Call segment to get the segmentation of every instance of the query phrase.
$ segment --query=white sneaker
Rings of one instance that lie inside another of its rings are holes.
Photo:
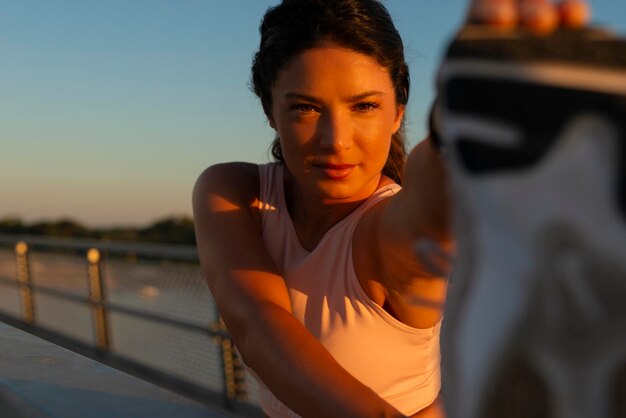
[[[443,395],[448,418],[626,418],[626,42],[600,30],[562,31],[544,38],[515,33],[508,35],[479,28],[468,28],[451,44],[441,68],[439,83],[440,94],[434,117],[449,163],[454,200],[457,243],[456,271],[452,275],[442,334],[442,365]]]

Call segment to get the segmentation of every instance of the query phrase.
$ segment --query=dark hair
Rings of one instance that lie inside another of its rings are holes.
[[[397,104],[407,106],[410,85],[409,72],[405,59],[402,40],[386,8],[377,0],[283,0],[280,4],[268,9],[259,28],[261,38],[259,50],[254,57],[252,69],[252,87],[254,92],[260,99],[265,113],[270,118],[272,101],[271,91],[280,70],[293,56],[324,41],[362,53],[371,57],[388,70],[395,90]],[[406,157],[404,130],[403,123],[401,127],[393,136],[387,161],[382,173],[401,184],[403,167]],[[271,147],[272,156],[279,161],[284,162],[279,138],[275,138]]]

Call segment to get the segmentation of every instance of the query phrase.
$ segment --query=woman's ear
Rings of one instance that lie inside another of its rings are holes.
[[[399,130],[402,125],[403,118],[405,113],[406,106],[404,105],[398,105],[397,107],[397,111],[394,122],[393,132],[394,134]]]

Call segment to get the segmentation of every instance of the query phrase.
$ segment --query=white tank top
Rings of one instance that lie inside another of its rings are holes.
[[[289,291],[293,314],[326,348],[346,370],[407,416],[431,404],[437,398],[440,388],[440,371],[439,336],[441,322],[429,329],[416,329],[399,321],[370,299],[358,281],[353,265],[352,252],[352,238],[359,219],[370,207],[400,190],[400,186],[393,184],[381,187],[359,207],[327,232],[314,250],[310,252],[304,249],[300,243],[288,212],[284,195],[283,165],[273,164],[260,165],[260,202],[263,238],[271,256],[282,273]],[[273,418],[299,417],[280,401],[259,381],[261,406],[266,414]]]

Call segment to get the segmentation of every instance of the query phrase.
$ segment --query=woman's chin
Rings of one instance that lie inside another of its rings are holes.
[[[323,201],[334,202],[351,202],[364,200],[372,194],[375,189],[371,190],[371,188],[356,184],[345,179],[339,180],[324,180],[317,182],[315,194],[319,196]]]

